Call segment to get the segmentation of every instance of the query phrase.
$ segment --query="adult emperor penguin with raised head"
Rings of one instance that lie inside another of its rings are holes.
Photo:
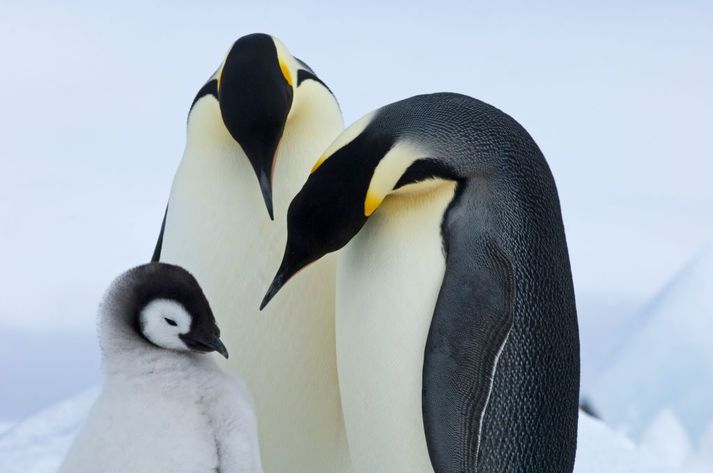
[[[280,258],[286,239],[285,217],[288,205],[309,174],[313,162],[343,128],[340,109],[331,91],[305,63],[295,58],[279,40],[266,34],[252,34],[236,40],[219,68],[198,93],[189,112],[186,148],[172,186],[162,229],[153,259],[181,265],[193,273],[203,287],[221,326],[225,343],[235,355],[226,366],[243,378],[255,398],[264,468],[267,473],[339,473],[346,470],[348,458],[338,387],[334,333],[334,261],[325,261],[305,272],[304,279],[265,315],[257,311],[264,288]],[[278,220],[272,222],[273,208]]]
[[[262,473],[256,419],[248,392],[240,381],[226,375],[206,353],[216,351],[227,358],[228,352],[222,342],[210,305],[195,278],[182,267],[160,263],[151,263],[131,269],[117,278],[107,292],[99,312],[98,322],[104,380],[101,392],[63,462],[60,473],[158,473]]]
[[[263,302],[263,307],[295,273],[327,254],[345,246],[338,259],[336,327],[338,368],[347,436],[355,471],[427,473],[572,472],[577,438],[579,374],[579,342],[574,294],[567,248],[556,187],[546,161],[532,138],[516,121],[498,109],[470,97],[449,93],[415,96],[381,108],[350,126],[330,145],[291,204],[288,214],[288,240],[283,260]]]

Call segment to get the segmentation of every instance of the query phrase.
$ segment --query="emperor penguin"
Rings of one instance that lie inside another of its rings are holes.
[[[242,382],[225,374],[207,353],[215,351],[227,358],[228,353],[220,338],[220,333],[209,304],[195,278],[183,268],[161,263],[150,263],[127,271],[114,281],[104,297],[98,321],[104,380],[101,392],[81,430],[75,439],[60,469],[60,473],[152,473],[161,472],[184,473],[262,473],[255,415],[249,395]]]
[[[327,254],[343,248],[338,259],[336,324],[337,360],[347,437],[355,471],[427,473],[572,472],[577,438],[579,375],[579,343],[575,301],[569,259],[555,182],[540,150],[528,133],[512,117],[474,98],[449,92],[416,96],[382,107],[349,127],[327,148],[288,210],[288,239],[283,260],[263,302],[263,307],[295,273]]]
[[[267,34],[253,34],[239,38],[231,47],[220,67],[196,95],[188,116],[186,147],[172,186],[166,212],[153,260],[181,265],[194,274],[202,286],[222,328],[225,343],[235,355],[225,365],[230,372],[239,374],[255,397],[264,468],[267,473],[341,473],[348,462],[337,375],[334,327],[335,260],[326,260],[305,271],[304,278],[265,314],[257,312],[261,295],[281,257],[286,239],[285,216],[289,203],[307,177],[315,160],[344,127],[339,106],[329,88],[305,63],[293,57],[282,42]]]

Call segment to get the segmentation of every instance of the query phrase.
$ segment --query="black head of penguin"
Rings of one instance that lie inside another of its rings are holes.
[[[239,38],[232,46],[218,74],[217,85],[217,92],[222,119],[231,136],[239,143],[250,161],[255,172],[269,214],[273,219],[272,198],[272,181],[275,158],[293,101],[293,79],[288,65],[279,56],[275,40],[267,34],[256,33]]]
[[[150,343],[156,344],[147,337],[141,323],[141,313],[152,301],[165,300],[179,305],[190,316],[190,325],[187,331],[177,336],[189,350],[199,352],[209,352],[216,351],[227,358],[228,353],[220,338],[220,331],[208,301],[199,284],[192,274],[179,266],[163,263],[153,262],[128,270],[122,278],[121,311],[131,322],[137,333]],[[170,319],[166,319],[169,325],[176,324]]]
[[[313,170],[305,184],[290,204],[287,217],[288,237],[285,252],[279,269],[261,304],[261,310],[291,277],[310,264],[327,254],[343,247],[355,236],[367,221],[364,206],[370,181],[379,162],[394,145],[395,138],[388,134],[374,133],[368,129],[337,151]]]

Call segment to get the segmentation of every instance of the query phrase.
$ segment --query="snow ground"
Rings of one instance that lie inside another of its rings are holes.
[[[45,409],[33,416],[17,424],[0,436],[0,473],[54,473],[58,468],[63,457],[80,427],[87,413],[98,393],[98,389],[94,388]]]
[[[688,437],[695,443],[702,438],[713,421],[713,285],[713,244],[703,251],[674,278],[659,295],[630,321],[625,330],[621,330],[597,380],[585,395],[599,415],[610,424],[624,431],[637,441],[644,436],[646,428],[657,421],[664,412],[678,421]]]
[[[682,473],[710,473],[713,463],[710,452],[706,455],[693,456],[688,447],[666,439],[668,431],[661,430],[652,435],[653,439],[643,446],[637,446],[621,433],[614,432],[602,422],[582,413],[579,424],[578,448],[575,473]],[[92,389],[49,408],[17,425],[0,437],[0,471],[4,473],[54,473],[59,466],[65,453],[97,395],[97,389]],[[664,422],[657,424],[660,429],[671,429],[670,423]],[[658,453],[661,446],[668,446],[664,456]],[[709,443],[713,443],[713,435],[710,435]]]
[[[603,472],[612,473],[684,473],[669,468],[658,460],[650,451],[639,448],[630,440],[622,434],[616,433],[602,422],[585,414],[581,414],[579,422],[578,446],[574,473],[599,473]]]

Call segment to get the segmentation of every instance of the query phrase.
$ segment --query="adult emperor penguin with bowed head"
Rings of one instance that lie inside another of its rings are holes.
[[[338,261],[336,326],[338,368],[347,435],[355,471],[429,473],[572,472],[577,436],[579,372],[578,326],[568,253],[555,184],[545,159],[529,134],[512,117],[478,100],[458,94],[442,93],[414,97],[380,108],[349,127],[329,147],[288,209],[288,242],[279,270],[263,301],[263,307],[292,276],[312,262],[344,246]]]
[[[252,34],[236,40],[218,69],[197,94],[188,117],[187,145],[172,187],[154,259],[181,265],[196,275],[212,305],[225,342],[235,355],[226,363],[229,369],[243,377],[256,402],[264,470],[269,473],[339,473],[345,470],[348,459],[337,377],[334,332],[334,261],[325,261],[305,271],[303,280],[266,314],[257,313],[261,295],[280,259],[286,239],[285,216],[289,203],[309,174],[313,162],[344,127],[340,109],[331,91],[305,63],[295,58],[279,40],[266,34]],[[278,220],[272,222],[273,209]]]

